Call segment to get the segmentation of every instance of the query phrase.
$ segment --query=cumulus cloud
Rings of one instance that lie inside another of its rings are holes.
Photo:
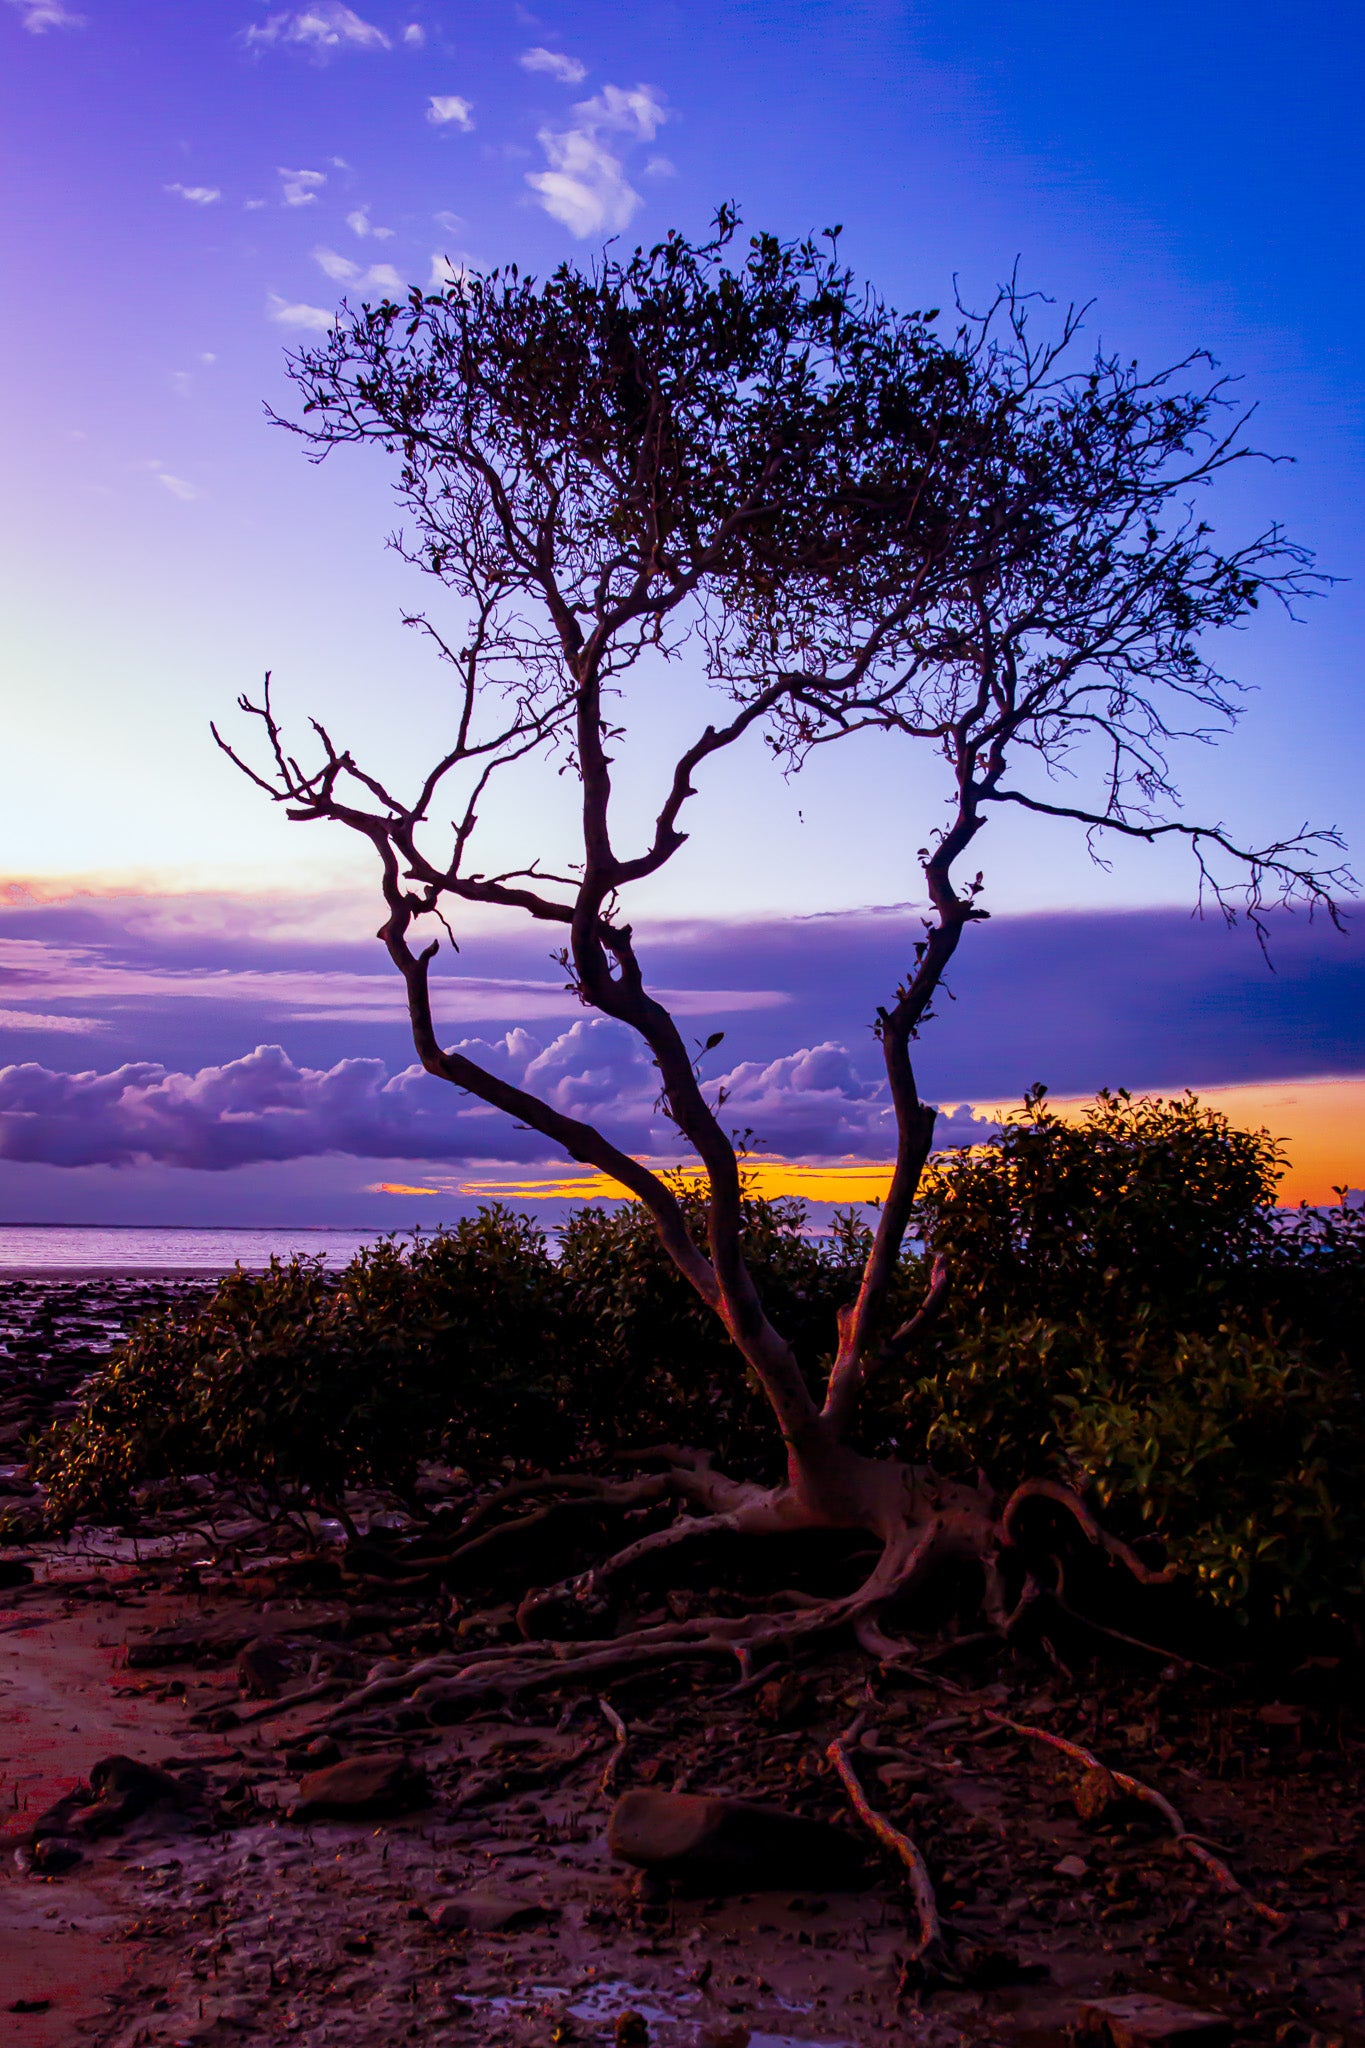
[[[278,174],[282,181],[282,196],[284,205],[298,207],[316,203],[319,191],[327,183],[326,174],[310,169],[291,170],[279,166]]]
[[[544,209],[579,238],[604,230],[617,231],[626,228],[642,201],[631,185],[612,137],[623,136],[629,141],[651,141],[668,114],[658,93],[644,84],[627,90],[608,84],[594,97],[573,106],[574,124],[563,130],[543,128],[538,137],[550,168],[526,177]]]
[[[355,284],[359,290],[373,289],[380,290],[394,296],[401,296],[405,291],[403,280],[392,265],[376,264],[366,268],[340,254],[325,247],[319,247],[313,251],[314,259],[327,276],[337,282]]]
[[[419,48],[424,47],[426,42],[426,31],[419,23],[408,23],[402,31],[402,41],[406,46]]]
[[[301,332],[327,332],[336,324],[336,313],[304,302],[290,302],[277,293],[271,292],[267,294],[267,315],[275,324]]]
[[[323,58],[341,50],[389,50],[393,45],[381,29],[361,18],[354,10],[336,0],[316,0],[309,7],[270,15],[264,23],[247,27],[239,39],[249,48],[295,46]]]
[[[222,198],[221,189],[202,185],[188,186],[178,182],[166,185],[165,190],[181,197],[187,202],[197,206],[206,206],[214,204]]]
[[[19,12],[23,27],[30,33],[41,34],[52,28],[73,28],[86,25],[87,17],[72,11],[62,4],[62,0],[8,0],[8,4]]]
[[[0,1159],[68,1167],[149,1163],[209,1170],[324,1155],[444,1161],[553,1157],[555,1148],[484,1104],[434,1081],[415,1065],[391,1074],[380,1059],[345,1059],[326,1069],[299,1067],[279,1045],[262,1045],[245,1057],[185,1073],[149,1061],[69,1074],[31,1061],[0,1068]],[[547,1045],[520,1027],[493,1041],[462,1040],[457,1049],[568,1115],[596,1122],[630,1150],[659,1157],[678,1152],[677,1135],[655,1108],[659,1075],[637,1037],[612,1019],[580,1019]],[[830,1042],[766,1064],[744,1063],[724,1079],[733,1092],[725,1113],[762,1117],[755,1133],[769,1149],[829,1157],[886,1152],[886,1120],[880,1085],[859,1081],[844,1049]],[[992,1129],[965,1107],[940,1131],[939,1143],[971,1141]]]
[[[562,83],[570,85],[579,83],[586,75],[586,65],[564,53],[537,46],[524,50],[519,59],[521,66],[528,71],[547,75]]]
[[[473,129],[472,102],[460,95],[432,95],[429,99],[426,118],[429,123],[439,127],[453,125],[465,133]]]

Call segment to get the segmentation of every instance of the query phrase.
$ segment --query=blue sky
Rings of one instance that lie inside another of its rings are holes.
[[[286,827],[213,754],[205,728],[271,665],[286,710],[317,709],[388,764],[413,763],[442,716],[441,682],[397,616],[423,596],[382,542],[392,517],[380,462],[307,463],[261,408],[286,402],[282,349],[317,332],[343,292],[430,279],[438,261],[548,265],[589,255],[606,234],[698,230],[721,198],[784,234],[843,222],[847,257],[903,306],[980,300],[1017,260],[1027,285],[1095,304],[1094,337],[1152,364],[1205,345],[1244,380],[1262,444],[1296,461],[1242,472],[1213,507],[1229,534],[1278,516],[1343,582],[1297,626],[1266,616],[1226,656],[1258,690],[1236,739],[1183,765],[1190,806],[1259,836],[1310,817],[1364,840],[1361,555],[1365,477],[1359,262],[1361,19],[1345,6],[1002,7],[790,5],[632,6],[256,5],[250,0],[0,0],[0,157],[8,193],[0,389],[10,483],[1,509],[6,713],[0,863],[12,886],[0,996],[0,1063],[109,1076],[126,1060],[194,1077],[276,1040],[299,1071],[372,1057],[392,1076],[406,1063],[400,1026],[344,977],[382,976],[363,870],[351,849]],[[944,1100],[981,1101],[1043,1075],[1059,1090],[1362,1072],[1358,940],[1294,933],[1274,995],[1248,940],[1167,917],[1144,940],[1185,992],[1163,1005],[1132,968],[1136,910],[1188,905],[1191,881],[1178,857],[1134,852],[1102,874],[1067,831],[1020,822],[992,829],[982,857],[998,928],[971,934],[979,952],[925,1055],[925,1083]],[[660,979],[709,994],[735,1061],[771,1062],[841,1045],[862,1101],[876,957],[859,938],[846,1018],[817,990],[825,943],[768,954],[767,1005],[726,1008],[750,974],[754,926],[914,899],[913,849],[938,800],[931,766],[870,743],[833,752],[796,785],[765,777],[757,752],[725,765],[701,793],[690,851],[641,908],[662,922]],[[300,1163],[182,1164],[162,1117],[131,1164],[70,1165],[55,1134],[46,1159],[0,1162],[0,1214],[80,1216],[94,1199],[92,1172],[152,1220],[271,1206],[301,1221],[334,1200],[386,1215],[368,1155],[339,1149]],[[544,960],[491,931],[464,958],[497,992],[468,998],[469,1031],[555,1033]],[[799,1152],[871,1143],[866,1117],[802,1118],[772,1103],[773,1140]],[[0,1092],[0,1151],[33,1150],[36,1112]],[[294,1006],[253,981],[224,997],[224,975],[296,973]],[[477,1158],[519,1158],[515,1143],[483,1131]],[[887,982],[899,973],[900,932],[886,942]],[[1342,1171],[1365,1178],[1357,1131]]]

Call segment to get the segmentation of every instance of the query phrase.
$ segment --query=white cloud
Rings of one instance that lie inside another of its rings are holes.
[[[103,1020],[0,1008],[0,1029],[15,1031],[67,1032],[85,1034],[109,1028]]]
[[[268,316],[275,324],[302,331],[327,332],[335,325],[335,313],[303,303],[291,303],[272,291],[267,296]]]
[[[427,290],[444,292],[451,286],[460,284],[467,274],[466,266],[443,254],[433,253]]]
[[[369,206],[353,210],[346,217],[346,223],[356,236],[362,238],[370,237],[382,240],[392,238],[394,232],[391,228],[375,226],[369,219]]]
[[[328,277],[339,282],[348,282],[360,276],[362,267],[349,259],[324,247],[313,250],[314,260]]]
[[[537,46],[528,49],[521,54],[519,61],[522,67],[531,72],[547,74],[563,84],[577,84],[586,76],[586,67],[583,63],[563,53]]]
[[[389,38],[376,26],[365,21],[349,7],[336,0],[313,0],[313,4],[295,11],[271,15],[263,24],[249,27],[242,32],[241,41],[251,48],[288,45],[304,48],[321,57],[340,49],[385,50],[392,48]]]
[[[433,126],[455,125],[464,132],[470,131],[474,125],[472,118],[472,102],[458,95],[431,95],[429,101],[426,118]]]
[[[544,172],[528,174],[527,179],[544,209],[580,238],[604,230],[624,230],[642,201],[629,183],[620,157],[602,136],[621,134],[632,140],[651,141],[668,115],[661,99],[651,87],[641,84],[629,90],[609,85],[592,98],[573,107],[574,125],[563,131],[542,128],[538,137],[550,167]]]
[[[623,132],[642,140],[652,140],[668,116],[661,99],[651,87],[641,84],[629,91],[609,84],[590,100],[575,105],[573,109],[581,127],[593,133],[600,129]]]
[[[426,44],[426,32],[420,24],[414,23],[408,23],[402,31],[402,40],[404,44],[412,47],[421,48]]]
[[[172,474],[163,471],[158,473],[157,479],[170,494],[182,502],[194,502],[201,496],[200,491],[190,483]]]
[[[22,15],[22,26],[32,34],[43,34],[50,28],[72,28],[86,25],[87,17],[71,11],[62,4],[62,0],[7,0]]]
[[[649,158],[644,167],[644,176],[668,177],[676,175],[676,167],[667,157],[660,155],[654,155]]]
[[[279,167],[278,174],[282,181],[283,204],[292,207],[298,207],[315,203],[320,190],[327,182],[325,173],[307,169],[292,171],[284,167]]]
[[[392,297],[399,298],[406,295],[407,287],[403,278],[393,266],[385,264],[376,264],[371,266],[360,281],[361,290],[369,289],[380,290]]]
[[[189,186],[176,182],[167,185],[164,189],[168,192],[176,194],[191,204],[202,207],[214,204],[222,198],[221,189],[201,185]]]
[[[455,234],[465,226],[464,218],[449,211],[440,211],[433,216],[435,223],[450,233]]]
[[[327,276],[337,282],[356,284],[360,290],[377,289],[395,296],[405,295],[406,287],[402,278],[393,266],[385,264],[375,264],[366,269],[340,254],[325,247],[319,247],[313,251],[314,259]]]

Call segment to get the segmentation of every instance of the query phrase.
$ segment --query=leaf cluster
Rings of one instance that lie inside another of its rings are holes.
[[[1365,1518],[1357,1486],[1365,1439],[1365,1212],[1355,1206],[1279,1211],[1273,1197],[1283,1166],[1281,1148],[1264,1132],[1242,1131],[1191,1095],[1167,1100],[1103,1093],[1078,1120],[1064,1120],[1036,1089],[992,1146],[932,1160],[919,1209],[924,1243],[952,1263],[953,1301],[915,1380],[898,1393],[904,1426],[922,1455],[949,1469],[985,1469],[998,1485],[1037,1475],[1059,1476],[1089,1492],[1118,1534],[1158,1534],[1171,1557],[1213,1597],[1245,1617],[1286,1610],[1346,1612],[1365,1595]]]

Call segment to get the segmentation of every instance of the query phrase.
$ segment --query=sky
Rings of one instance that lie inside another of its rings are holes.
[[[394,518],[382,457],[310,463],[264,411],[289,408],[284,352],[325,332],[340,299],[440,281],[450,265],[588,261],[606,238],[699,231],[722,199],[785,236],[841,222],[847,259],[902,307],[981,302],[1008,273],[1061,301],[1089,302],[1093,339],[1153,366],[1204,346],[1241,380],[1260,446],[1293,460],[1241,470],[1209,502],[1220,533],[1239,538],[1278,518],[1338,582],[1296,622],[1264,614],[1218,654],[1254,691],[1237,735],[1178,764],[1189,810],[1262,838],[1310,819],[1365,844],[1362,549],[1365,527],[1358,112],[1365,31],[1346,5],[1144,7],[777,4],[527,6],[181,0],[0,0],[0,170],[7,315],[0,328],[5,483],[0,554],[0,1221],[408,1223],[461,1213],[477,1188],[547,1184],[552,1152],[413,1070],[368,870],[353,848],[286,824],[216,753],[206,729],[271,667],[286,716],[319,715],[388,771],[412,772],[448,715],[442,676],[399,617],[432,595],[383,544]],[[981,842],[991,923],[972,931],[919,1059],[945,1142],[963,1141],[1036,1079],[1067,1100],[1104,1085],[1206,1091],[1291,1138],[1291,1195],[1365,1183],[1365,963],[1359,927],[1277,920],[1267,965],[1249,932],[1190,916],[1194,879],[1176,852],[1126,848],[1106,871],[1066,827],[1012,818]],[[920,930],[914,859],[942,799],[933,764],[870,739],[831,751],[791,782],[742,749],[702,785],[687,851],[634,907],[648,968],[697,1037],[727,1033],[707,1065],[767,1158],[821,1168],[886,1156],[886,1116],[869,1025]],[[440,984],[443,1027],[645,1155],[669,1151],[639,1050],[566,997],[542,937],[485,921]],[[564,818],[567,788],[545,781],[491,823],[500,845]],[[653,714],[630,795],[646,813],[672,726]]]

